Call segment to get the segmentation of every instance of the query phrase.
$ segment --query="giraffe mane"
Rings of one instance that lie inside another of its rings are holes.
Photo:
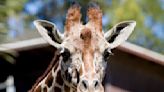
[[[57,66],[58,68],[59,62],[59,56],[58,51],[55,51],[55,52],[54,56],[55,54],[54,58],[53,58],[48,66],[48,67],[42,76],[41,76],[37,79],[35,83],[32,87],[31,90],[27,91],[29,92],[33,92],[35,88],[46,76],[52,69],[54,66],[56,70]]]

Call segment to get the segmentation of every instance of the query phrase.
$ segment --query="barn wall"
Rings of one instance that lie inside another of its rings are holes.
[[[164,92],[164,86],[163,88],[164,82],[164,67],[160,65],[141,58],[131,54],[122,51],[118,49],[113,50],[114,55],[110,57],[112,58],[111,59],[108,65],[106,80],[105,79],[107,89],[110,86],[107,86],[113,84],[111,85],[121,88],[116,92],[121,92],[122,90],[120,89],[130,90],[128,91],[137,92]],[[12,73],[9,74],[13,74],[15,78],[15,83],[17,91],[18,92],[27,92],[27,90],[31,88],[31,87],[39,76],[43,73],[50,62],[53,56],[55,50],[52,46],[49,46],[45,47],[41,47],[33,49],[19,51],[19,57],[15,58],[17,63],[13,66]]]
[[[116,49],[112,52],[114,52],[114,56],[111,56],[111,59],[108,65],[109,65],[108,70],[107,68],[108,73],[106,78],[107,82],[105,83],[109,84],[109,83],[113,85],[121,88],[124,89],[134,92],[164,92],[164,86],[163,88],[164,82],[164,67],[160,65],[144,59],[128,53],[122,51],[117,49]]]

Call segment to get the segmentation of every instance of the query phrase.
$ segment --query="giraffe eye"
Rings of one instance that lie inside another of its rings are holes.
[[[111,55],[113,55],[113,53],[112,53],[110,48],[108,48],[104,50],[103,56],[105,61],[108,61]]]
[[[60,51],[61,56],[63,57],[63,61],[65,62],[69,60],[67,59],[69,59],[71,55],[69,50],[66,48],[62,48]]]

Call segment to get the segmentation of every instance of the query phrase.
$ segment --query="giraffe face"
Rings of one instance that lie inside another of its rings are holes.
[[[43,20],[38,20],[34,21],[34,23],[41,35],[53,46],[57,48],[60,55],[60,60],[61,74],[65,84],[70,87],[74,88],[78,92],[104,92],[104,89],[102,85],[103,78],[104,78],[107,61],[109,61],[109,58],[112,53],[111,54],[111,49],[115,48],[128,38],[129,36],[132,32],[137,22],[133,21],[125,21],[117,24],[110,30],[105,33],[103,33],[102,28],[102,13],[100,9],[97,4],[93,3],[90,3],[90,7],[88,8],[87,15],[89,20],[87,24],[83,25],[80,21],[81,17],[80,10],[80,6],[76,4],[72,5],[69,9],[67,14],[65,26],[65,30],[64,34],[61,34],[53,23]]]
[[[108,48],[109,44],[104,37],[103,33],[101,31],[97,32],[96,31],[90,24],[82,25],[83,24],[79,24],[75,27],[80,26],[78,31],[77,28],[74,28],[68,33],[72,35],[69,35],[63,39],[63,41],[61,45],[63,47],[60,49],[61,56],[60,61],[61,59],[61,67],[63,79],[65,80],[66,84],[68,84],[76,87],[77,86],[82,89],[85,87],[84,85],[90,86],[88,85],[93,85],[93,90],[99,90],[98,92],[102,92],[100,90],[103,90],[101,83],[104,77],[105,73],[106,66],[107,60],[110,55],[110,52]],[[86,84],[82,84],[86,79],[87,81],[87,83]]]

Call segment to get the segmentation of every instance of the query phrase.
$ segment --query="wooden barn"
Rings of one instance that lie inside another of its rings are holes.
[[[112,58],[109,62],[105,79],[105,92],[164,92],[164,55],[154,52],[133,44],[128,42],[125,42],[120,46],[113,50],[114,55],[110,57]],[[26,40],[18,42],[5,44],[1,44],[0,46],[0,50],[1,54],[6,53],[14,53],[13,58],[15,59],[15,63],[10,63],[6,61],[7,60],[2,57],[0,57],[0,82],[2,83],[6,80],[7,76],[12,75],[14,79],[14,85],[16,88],[16,92],[27,92],[35,82],[38,77],[45,71],[53,56],[56,49],[47,43],[41,38],[35,38],[37,39]],[[6,89],[2,89],[0,92],[6,92]]]

